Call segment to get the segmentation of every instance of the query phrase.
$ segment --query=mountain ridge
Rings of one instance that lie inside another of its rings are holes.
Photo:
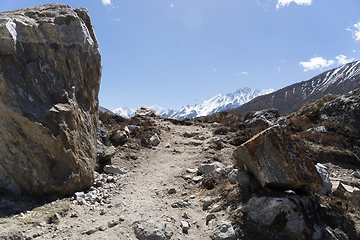
[[[235,113],[243,115],[251,111],[255,111],[272,108],[277,109],[280,114],[288,114],[301,108],[305,104],[310,103],[328,94],[340,95],[360,87],[360,61],[357,61],[348,63],[336,68],[334,68],[317,75],[309,80],[300,82],[287,86],[267,95],[259,96],[233,110]]]
[[[219,94],[215,96],[210,99],[203,101],[202,103],[193,105],[194,106],[186,105],[178,110],[172,110],[163,108],[157,105],[148,106],[157,112],[160,116],[170,118],[182,119],[187,118],[192,118],[204,116],[209,115],[214,113],[231,109],[238,107],[256,97],[262,95],[267,94],[274,91],[273,89],[263,90],[259,91],[248,87],[244,87],[237,90],[233,93]],[[135,109],[130,109],[126,107],[121,107],[112,111],[119,115],[124,117],[129,118],[135,115]]]

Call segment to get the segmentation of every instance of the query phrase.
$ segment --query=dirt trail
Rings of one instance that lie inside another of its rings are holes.
[[[227,216],[224,211],[217,213],[217,219],[212,221],[206,226],[205,218],[209,211],[202,211],[202,201],[206,196],[206,190],[199,188],[199,184],[189,180],[184,180],[182,176],[187,175],[196,176],[196,173],[186,173],[186,168],[195,168],[205,162],[213,162],[215,157],[220,159],[225,166],[232,164],[231,155],[234,147],[228,145],[220,150],[215,150],[208,147],[213,136],[212,130],[216,126],[209,124],[193,125],[189,126],[177,125],[163,119],[156,119],[156,123],[161,132],[161,143],[152,149],[140,148],[137,160],[134,160],[134,166],[128,170],[128,174],[116,176],[116,188],[101,190],[108,193],[109,197],[104,204],[84,205],[75,204],[71,198],[57,200],[21,214],[3,219],[0,223],[0,234],[7,231],[20,232],[29,239],[137,239],[131,226],[134,221],[151,219],[169,222],[174,233],[172,239],[210,239],[211,230],[218,221],[225,220]],[[199,204],[194,208],[173,208],[171,204],[183,200]],[[179,222],[184,220],[188,221],[191,226],[187,234],[182,231]],[[112,159],[112,164],[123,165],[130,165],[119,156]],[[49,216],[53,216],[54,213],[58,213],[55,220],[49,220]],[[193,137],[184,137],[184,132],[192,133]],[[176,193],[169,194],[168,190],[175,189]],[[183,217],[184,213],[188,214],[189,220]]]

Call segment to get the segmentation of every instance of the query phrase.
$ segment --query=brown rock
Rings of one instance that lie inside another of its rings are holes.
[[[322,187],[323,183],[312,161],[311,161],[291,138],[283,129],[277,126],[268,128],[240,146],[239,148],[234,151],[233,155],[235,159],[235,164],[241,168],[245,168],[252,173],[263,187],[267,187],[278,190],[300,190],[309,193],[313,193]]]
[[[54,4],[40,6],[0,13],[0,152],[0,191],[15,194],[27,193],[34,195],[64,195],[79,191],[92,185],[96,158],[96,131],[98,119],[98,95],[101,72],[101,58],[92,23],[86,9],[73,9],[66,5]]]

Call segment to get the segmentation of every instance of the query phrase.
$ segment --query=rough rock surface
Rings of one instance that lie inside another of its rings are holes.
[[[273,121],[277,120],[280,116],[277,110],[272,108],[273,109],[267,109],[259,111],[253,111],[249,112],[245,115],[244,120],[247,125],[273,125]]]
[[[227,222],[223,221],[222,221],[218,223],[213,230],[213,232],[211,236],[211,239],[216,240],[235,240],[236,238],[235,232],[231,224]]]
[[[171,239],[173,233],[169,223],[154,220],[150,219],[151,220],[142,220],[134,222],[133,225],[132,224],[137,239],[142,240],[166,240]]]
[[[360,134],[360,131],[358,127],[360,124],[360,87],[359,89],[354,90],[331,101],[324,106],[321,110],[321,114],[322,114],[321,118],[324,120],[336,121],[351,124],[357,129],[357,134],[359,138]]]
[[[265,196],[260,198],[256,197],[251,198],[245,205],[240,205],[238,210],[242,212],[246,218],[250,220],[247,224],[255,223],[252,227],[254,229],[259,228],[263,229],[263,234],[267,236],[270,239],[331,239],[330,235],[324,225],[319,219],[321,218],[321,207],[311,197],[305,196],[294,196],[280,197],[271,197]]]
[[[94,180],[93,172],[96,160],[96,131],[98,120],[98,95],[101,72],[101,58],[92,24],[87,9],[71,9],[68,5],[52,4],[0,13],[0,136],[0,191],[15,194],[28,193],[34,195],[50,194],[61,195],[72,193],[90,186]]]
[[[243,144],[239,148],[235,150],[233,155],[237,166],[241,168],[245,168],[253,174],[262,186],[280,190],[299,190],[314,193],[323,186],[322,180],[317,171],[314,164],[297,145],[292,140],[290,136],[286,134],[284,130],[279,127],[270,127]]]

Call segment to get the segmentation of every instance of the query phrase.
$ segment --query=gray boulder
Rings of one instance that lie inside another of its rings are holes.
[[[160,139],[158,135],[156,134],[154,134],[150,139],[150,143],[152,146],[156,146],[160,143]]]
[[[163,222],[150,219],[151,220],[143,220],[135,221],[132,225],[133,229],[137,239],[142,240],[170,240],[173,234],[171,227],[168,222]]]
[[[323,182],[314,164],[306,155],[302,150],[281,127],[270,127],[243,144],[239,148],[235,150],[233,155],[235,160],[235,164],[241,169],[246,169],[254,175],[262,187],[268,187],[273,189],[282,191],[287,190],[294,190],[309,194],[313,194],[323,186]]]
[[[0,13],[0,113],[1,119],[0,138],[0,188],[12,194],[18,194],[25,193],[33,195],[67,195],[91,186],[94,179],[94,171],[96,160],[96,132],[98,121],[98,96],[101,72],[101,58],[93,27],[87,10],[83,8],[79,9],[72,9],[67,5],[53,4],[39,6]]]
[[[103,143],[98,140],[97,143],[96,151],[97,153],[97,159],[98,163],[102,163],[112,158],[116,153],[116,148],[113,146],[107,146],[103,144]]]
[[[227,222],[224,221],[220,221],[214,228],[211,237],[211,239],[216,240],[235,240],[236,238],[235,232],[231,224]]]
[[[104,171],[105,173],[116,174],[126,174],[126,170],[123,168],[119,166],[115,165],[105,165],[104,167]]]
[[[222,164],[219,162],[213,162],[215,163],[207,164],[202,164],[198,167],[198,171],[202,174],[208,174],[215,171],[216,169],[220,168],[224,168],[223,164]]]
[[[243,223],[245,223],[244,229],[254,228],[255,229],[261,229],[264,231],[258,235],[263,236],[272,236],[271,239],[297,239],[301,240],[312,239],[331,239],[325,225],[321,220],[321,208],[319,204],[315,202],[313,198],[306,196],[290,195],[286,197],[274,197],[264,196],[259,198],[257,197],[252,197],[245,205],[241,205],[236,211],[239,211],[250,220]]]
[[[113,144],[118,145],[122,145],[126,143],[128,139],[128,135],[127,135],[126,131],[116,130],[118,131],[116,131],[111,135],[110,139]]]

